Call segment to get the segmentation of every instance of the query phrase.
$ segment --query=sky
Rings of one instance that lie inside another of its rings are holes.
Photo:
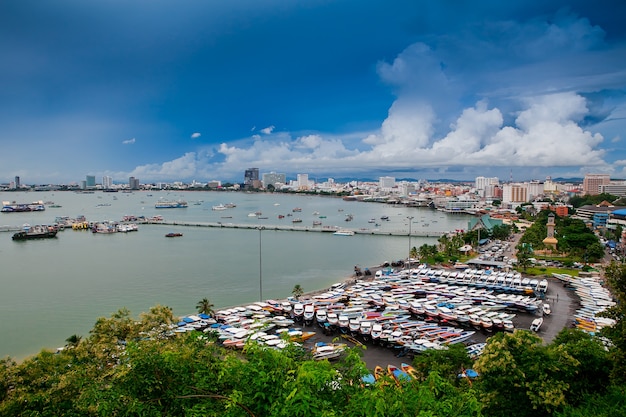
[[[473,180],[476,176],[499,177],[502,181],[581,177],[588,173],[608,173],[613,178],[626,178],[626,2],[619,0],[511,0],[507,1],[431,0],[95,0],[9,0],[0,3],[0,183],[12,181],[17,174],[25,184],[71,183],[83,181],[86,175],[111,176],[115,182],[127,182],[132,175],[143,183],[182,181],[243,182],[245,169],[254,167],[263,172],[286,173],[288,179],[305,172],[313,179],[337,178],[374,179],[384,175],[399,178]]]

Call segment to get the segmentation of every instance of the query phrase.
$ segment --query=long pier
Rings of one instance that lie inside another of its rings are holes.
[[[356,234],[369,235],[394,236],[409,236],[408,231],[398,230],[386,230],[363,228],[349,228],[334,226],[318,226],[276,225],[262,225],[245,223],[203,222],[167,221],[146,221],[139,224],[146,224],[172,226],[195,227],[222,228],[240,229],[259,230],[291,231],[298,232],[310,232],[333,233],[337,231],[351,231]],[[439,238],[448,232],[439,231],[411,231],[411,237],[432,237]],[[0,232],[14,232],[22,230],[21,226],[4,225],[0,227]]]
[[[356,234],[371,235],[398,236],[409,236],[408,231],[398,230],[386,230],[363,228],[357,228],[353,229],[349,228],[334,226],[313,226],[281,225],[264,225],[244,223],[218,222],[196,222],[174,221],[160,221],[156,222],[148,222],[148,224],[174,226],[197,227],[222,228],[260,230],[290,231],[301,232],[310,232],[333,233],[337,231],[351,231]],[[448,232],[437,231],[411,231],[411,237],[434,237],[439,238]]]

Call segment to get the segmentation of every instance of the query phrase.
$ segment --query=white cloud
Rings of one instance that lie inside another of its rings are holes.
[[[254,166],[264,170],[280,170],[287,173],[306,172],[321,174],[357,174],[361,172],[389,171],[390,167],[399,171],[415,172],[423,169],[441,173],[451,170],[462,172],[471,166],[476,169],[522,167],[530,173],[534,168],[575,167],[585,166],[593,170],[609,169],[604,159],[604,151],[597,148],[603,140],[602,136],[583,129],[575,122],[584,117],[586,110],[584,97],[571,93],[562,93],[528,99],[520,103],[520,110],[513,124],[505,124],[500,110],[481,100],[475,106],[464,109],[443,137],[433,135],[432,122],[436,118],[431,108],[423,103],[399,99],[392,106],[379,131],[361,135],[361,142],[351,147],[346,146],[349,137],[327,137],[321,134],[311,134],[295,137],[286,132],[266,136],[252,135],[248,142],[240,146],[222,143],[217,150],[222,159],[217,163],[213,155],[192,152],[168,162],[137,167],[130,175],[147,179],[177,179],[207,177],[239,178],[245,169]]]
[[[194,139],[201,137],[201,133],[197,132],[193,132],[195,133],[192,133],[191,138]]]
[[[605,111],[590,95],[605,88],[623,87],[623,56],[613,50],[603,51],[604,31],[585,20],[563,13],[549,22],[538,19],[524,23],[502,22],[487,25],[479,31],[458,36],[450,34],[408,46],[390,63],[380,62],[377,67],[380,78],[393,88],[396,97],[379,129],[361,134],[358,141],[354,141],[354,134],[332,136],[318,132],[303,134],[284,132],[274,133],[275,127],[269,126],[233,144],[223,142],[216,151],[221,160],[185,156],[165,164],[146,169],[146,173],[164,174],[180,168],[182,177],[190,172],[212,171],[211,177],[240,177],[245,169],[251,166],[290,173],[301,172],[330,175],[398,171],[413,174],[425,171],[440,173],[453,172],[466,173],[497,169],[509,171],[510,167],[523,167],[525,173],[551,172],[556,168],[572,173],[591,171],[611,171],[611,166],[604,160],[608,151],[601,149],[604,137],[587,125]],[[613,143],[619,141],[619,135],[611,135]],[[600,64],[612,62],[604,69]],[[613,110],[613,118],[621,114]],[[622,160],[615,165],[626,165]],[[609,54],[616,56],[607,61]]]
[[[267,135],[271,134],[275,128],[275,126],[271,125],[273,126],[269,126],[260,130],[263,133]]]
[[[149,164],[136,167],[128,176],[133,176],[142,180],[160,179],[165,180],[171,180],[194,177],[198,170],[198,166],[195,152],[189,152],[176,159],[159,164]]]
[[[134,144],[136,141],[136,139],[134,138],[126,140],[125,140],[121,143],[125,145]]]

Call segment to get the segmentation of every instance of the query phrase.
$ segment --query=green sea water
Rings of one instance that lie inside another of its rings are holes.
[[[409,245],[408,236],[360,235],[341,237],[326,233],[191,227],[140,224],[138,232],[105,235],[82,231],[64,230],[54,239],[13,242],[9,231],[0,234],[0,357],[10,356],[19,360],[36,353],[43,348],[52,349],[63,345],[66,338],[73,334],[86,336],[98,317],[108,316],[124,306],[135,316],[157,304],[171,306],[177,315],[192,314],[197,302],[206,296],[218,308],[248,303],[264,299],[280,299],[288,297],[297,283],[306,291],[323,289],[350,276],[355,265],[367,267],[407,257]],[[469,217],[464,215],[449,215],[425,208],[409,208],[376,203],[348,202],[339,198],[276,194],[252,194],[241,192],[142,192],[128,193],[21,192],[0,194],[1,201],[30,202],[40,200],[62,206],[35,213],[0,213],[0,225],[52,224],[56,216],[85,216],[88,221],[121,220],[124,215],[146,216],[161,215],[167,220],[207,222],[231,222],[266,226],[291,223],[292,217],[302,218],[302,225],[312,226],[313,221],[322,221],[324,226],[377,229],[396,233],[409,231],[408,216],[413,216],[412,232],[429,230],[437,232],[467,228]],[[154,204],[160,199],[185,199],[190,205],[184,209],[155,209]],[[412,237],[411,246],[436,243],[436,239]],[[237,207],[215,212],[211,207],[221,203],[234,203]],[[181,238],[164,238],[165,234],[172,231],[184,233]],[[346,214],[353,214],[353,221],[345,222]],[[256,217],[247,216],[253,212],[262,212]],[[390,221],[380,221],[381,216],[388,216]]]

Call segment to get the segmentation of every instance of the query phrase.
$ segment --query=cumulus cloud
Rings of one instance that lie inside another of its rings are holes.
[[[135,174],[139,176],[175,175],[179,178],[210,170],[213,177],[237,177],[250,166],[290,173],[306,172],[324,175],[353,174],[379,172],[408,172],[457,173],[480,172],[490,168],[524,167],[527,172],[549,172],[557,166],[569,172],[610,170],[603,145],[604,136],[592,130],[589,120],[610,117],[611,113],[589,92],[624,85],[623,78],[617,83],[615,73],[624,73],[625,58],[606,59],[609,53],[604,51],[604,32],[584,19],[563,12],[549,22],[538,19],[523,23],[499,22],[457,36],[450,34],[408,46],[389,63],[381,62],[376,66],[380,78],[392,88],[396,96],[379,128],[369,132],[359,132],[359,139],[354,141],[354,134],[330,135],[318,132],[303,134],[275,131],[275,126],[269,126],[235,143],[222,143],[215,151],[220,160],[201,158],[191,153],[162,165],[137,167]],[[598,63],[612,62],[605,68]],[[626,165],[622,160],[614,165]]]
[[[176,159],[159,164],[150,164],[138,166],[130,173],[127,175],[143,179],[155,179],[172,180],[184,178],[192,178],[198,171],[198,165],[197,154],[194,152],[189,152]]]
[[[133,138],[131,139],[130,139],[122,141],[122,144],[126,145],[133,144],[137,141],[135,140],[137,139]]]
[[[191,138],[194,139],[201,137],[201,133],[197,132],[195,132],[191,134]]]
[[[263,133],[267,135],[271,134],[275,128],[275,126],[271,125],[273,126],[269,126],[260,130]]]

